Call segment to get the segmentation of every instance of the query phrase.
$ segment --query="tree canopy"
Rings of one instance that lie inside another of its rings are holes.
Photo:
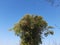
[[[21,20],[14,25],[13,30],[17,36],[19,36],[21,39],[21,45],[37,45],[42,44],[42,37],[43,35],[41,34],[44,34],[44,36],[48,36],[48,34],[52,34],[53,36],[53,31],[49,29],[52,29],[53,27],[52,26],[48,26],[48,24],[42,17],[42,16],[33,15],[27,14],[21,19]]]

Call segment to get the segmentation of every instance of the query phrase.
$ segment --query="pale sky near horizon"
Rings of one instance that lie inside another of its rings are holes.
[[[60,32],[60,28],[59,30],[60,26],[60,7],[56,7],[52,6],[48,3],[47,2],[42,0],[43,1],[37,0],[0,0],[0,45],[19,45],[19,41],[22,41],[19,39],[20,38],[13,34],[15,33],[8,31],[12,26],[13,28],[13,25],[17,22],[26,14],[36,14],[42,16],[44,19],[45,20],[49,23],[48,24],[55,27],[53,30],[54,31],[54,35],[52,37],[51,35],[44,39],[43,40],[43,45],[45,44],[46,45],[50,45],[48,44],[54,45],[55,42],[57,42],[58,44],[59,45],[60,42],[59,42],[60,40],[60,34],[59,36]]]

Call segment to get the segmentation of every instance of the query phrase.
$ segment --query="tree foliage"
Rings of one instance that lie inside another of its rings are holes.
[[[52,26],[48,26],[48,23],[40,16],[34,15],[36,16],[28,14],[24,16],[19,22],[14,25],[13,30],[17,36],[19,36],[21,39],[21,45],[37,45],[42,44],[42,34],[44,34],[44,36],[48,36],[48,34],[53,34],[53,31],[49,30],[50,29],[54,28]]]

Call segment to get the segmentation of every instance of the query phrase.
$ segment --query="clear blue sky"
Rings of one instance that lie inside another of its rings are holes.
[[[22,41],[19,39],[20,38],[14,35],[14,33],[13,32],[10,32],[8,31],[15,23],[18,22],[25,14],[37,14],[37,15],[41,15],[48,22],[49,25],[55,26],[54,32],[56,33],[53,36],[48,36],[47,38],[43,39],[43,42],[45,45],[48,45],[48,44],[52,43],[52,44],[56,42],[58,43],[60,43],[59,41],[60,41],[60,35],[59,34],[60,34],[60,29],[59,28],[60,27],[60,7],[57,8],[57,7],[54,7],[49,4],[50,4],[44,1],[40,1],[40,0],[0,0],[0,45],[18,45],[19,44],[19,41]],[[55,26],[56,24],[58,27]],[[49,42],[51,42],[49,43]],[[52,41],[51,41],[52,40]]]

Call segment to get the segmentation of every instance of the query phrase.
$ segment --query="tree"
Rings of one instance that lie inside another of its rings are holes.
[[[48,26],[48,23],[40,16],[34,15],[36,16],[28,14],[24,16],[19,22],[14,25],[13,30],[17,36],[19,36],[21,39],[21,45],[37,45],[42,44],[42,37],[43,35],[41,34],[44,34],[44,36],[48,36],[48,34],[52,34],[53,36],[53,31],[49,30],[50,29],[54,28],[52,26]]]

